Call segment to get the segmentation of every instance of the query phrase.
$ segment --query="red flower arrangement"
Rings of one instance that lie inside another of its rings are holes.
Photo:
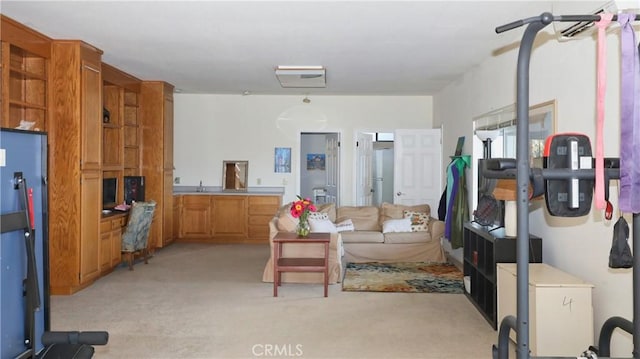
[[[303,199],[301,196],[297,196],[299,200],[292,203],[290,211],[291,215],[295,218],[299,218],[299,221],[297,229],[297,234],[301,236],[308,236],[310,229],[309,230],[308,218],[310,212],[316,212],[316,208],[312,201],[308,198]]]

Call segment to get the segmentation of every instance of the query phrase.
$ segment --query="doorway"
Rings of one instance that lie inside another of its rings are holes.
[[[364,131],[356,133],[357,142],[356,146],[356,205],[361,206],[368,205],[379,206],[384,202],[393,203],[394,177],[394,150],[393,133]]]
[[[315,204],[332,203],[339,204],[339,181],[340,175],[339,162],[339,148],[340,138],[339,133],[329,132],[302,132],[300,140],[300,195],[304,198],[310,198]]]

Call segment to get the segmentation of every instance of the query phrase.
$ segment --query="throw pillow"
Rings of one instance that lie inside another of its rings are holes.
[[[428,227],[430,218],[428,214],[424,212],[420,212],[410,211],[405,210],[403,214],[405,219],[406,218],[410,219],[411,223],[411,232],[424,232],[428,231]]]
[[[320,232],[327,233],[337,233],[337,229],[334,223],[329,220],[328,218],[324,219],[312,219],[310,215],[308,220],[311,232],[314,233]]]
[[[340,232],[354,231],[355,230],[354,225],[351,219],[346,219],[336,224],[337,231]]]
[[[329,215],[326,213],[315,212],[311,212],[310,214],[309,212],[308,218],[310,221],[313,220],[329,220]]]
[[[291,203],[283,206],[278,212],[277,229],[280,231],[289,232],[293,232],[295,231],[299,221],[298,218],[293,217],[290,212]]]
[[[394,219],[386,220],[383,224],[383,233],[404,232],[411,232],[411,222],[410,218],[404,218],[402,219]]]

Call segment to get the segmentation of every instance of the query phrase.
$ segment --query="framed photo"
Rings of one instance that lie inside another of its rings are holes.
[[[307,170],[325,170],[325,154],[307,154]]]
[[[291,173],[291,147],[275,147],[274,166],[274,173]]]

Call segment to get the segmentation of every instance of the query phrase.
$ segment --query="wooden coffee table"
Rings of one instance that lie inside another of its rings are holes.
[[[298,237],[297,233],[283,232],[278,232],[273,240],[274,248],[273,247],[274,279],[274,297],[278,296],[277,292],[278,288],[281,284],[281,272],[320,272],[324,273],[324,297],[328,297],[328,265],[329,253],[330,233],[311,233],[306,237]],[[320,243],[324,244],[324,257],[282,257],[282,248],[284,243],[296,243],[305,244]]]

